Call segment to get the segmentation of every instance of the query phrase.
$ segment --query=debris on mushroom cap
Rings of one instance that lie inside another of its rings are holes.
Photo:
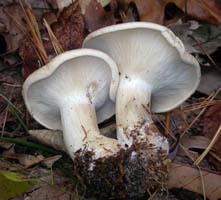
[[[81,49],[77,50],[69,51],[58,56],[45,66],[36,71],[28,77],[23,86],[23,95],[27,108],[35,119],[40,123],[50,129],[58,129],[63,130],[63,135],[66,148],[73,160],[76,152],[92,151],[94,155],[93,159],[95,159],[112,155],[119,151],[119,147],[116,139],[107,138],[101,135],[97,125],[95,109],[99,109],[103,107],[106,101],[114,100],[118,83],[118,71],[116,65],[110,57],[100,51],[88,49]]]
[[[181,41],[167,28],[157,24],[142,22],[132,22],[129,23],[114,25],[100,29],[88,35],[84,41],[83,47],[86,47],[101,50],[111,56],[117,64],[121,73],[121,76],[134,77],[139,74],[142,74],[142,78],[145,79],[152,89],[151,106],[151,110],[154,112],[164,112],[175,108],[188,98],[195,90],[199,83],[200,77],[200,68],[198,63],[194,57],[187,53]]]

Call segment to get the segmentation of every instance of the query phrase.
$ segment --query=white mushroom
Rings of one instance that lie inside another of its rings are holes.
[[[156,148],[156,152],[160,149],[168,153],[168,142],[159,132],[153,124],[150,113],[150,109],[154,112],[163,112],[168,111],[178,106],[184,101],[195,91],[200,79],[200,70],[198,62],[191,55],[187,53],[181,41],[167,28],[163,26],[151,23],[139,22],[130,23],[115,25],[100,29],[88,35],[85,40],[83,46],[87,48],[92,48],[100,50],[110,55],[117,64],[121,73],[119,86],[117,94],[116,105],[117,135],[119,140],[123,145],[130,146],[135,142],[147,141]]]
[[[84,153],[89,151],[93,152],[93,158],[96,159],[110,156],[116,154],[119,150],[119,146],[116,139],[112,139],[101,135],[98,129],[95,110],[102,112],[104,105],[109,103],[110,99],[114,101],[118,84],[118,70],[115,64],[110,57],[100,51],[88,49],[80,49],[66,52],[57,56],[49,63],[32,74],[28,77],[23,86],[23,96],[27,107],[32,116],[41,124],[49,129],[62,130],[65,145],[70,156],[74,159],[76,152]]]

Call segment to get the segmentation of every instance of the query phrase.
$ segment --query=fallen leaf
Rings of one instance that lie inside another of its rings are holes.
[[[179,0],[163,0],[167,3],[174,3],[188,15],[193,18],[197,20],[204,21],[213,24],[220,24],[221,22],[221,3],[216,0],[185,0],[187,1]],[[185,4],[186,1],[186,6]]]
[[[61,131],[43,130],[29,130],[29,133],[32,137],[34,139],[41,143],[52,147],[58,150],[66,151],[63,139],[63,136]]]
[[[203,126],[203,133],[207,138],[211,139],[213,138],[221,123],[221,106],[220,104],[216,104],[218,105],[211,106],[205,113],[202,120]],[[211,151],[209,155],[209,161],[216,167],[217,171],[221,172],[221,159],[220,155],[221,149],[221,137],[219,137],[216,142],[213,146]]]
[[[219,127],[221,123],[221,106],[220,104],[216,104],[218,105],[211,106],[205,113],[203,117],[203,122],[202,120],[203,126],[203,134],[207,137],[211,139],[212,139],[214,135]],[[218,146],[220,146],[220,150],[219,153],[221,150],[221,145]],[[220,137],[220,141],[221,143],[221,139]]]
[[[54,163],[60,159],[61,159],[62,155],[57,155],[47,158],[45,158],[42,162],[41,160],[41,164],[42,164],[47,167],[50,168],[52,167]]]
[[[61,11],[66,7],[67,7],[72,4],[72,3],[76,1],[77,0],[57,0],[57,5],[59,10]],[[79,0],[79,4],[81,8],[82,14],[85,14],[86,7],[88,6],[91,0]],[[102,6],[103,7],[104,7],[112,1],[110,0],[97,0],[97,2],[99,2]]]
[[[19,197],[14,199],[14,197],[12,200],[19,200],[23,199],[32,200],[65,200],[69,199],[72,200],[76,200],[75,195],[73,195],[73,184],[69,178],[61,176],[59,173],[59,175],[54,171],[53,170],[53,174],[49,175],[51,171],[47,170],[46,172],[42,173],[40,168],[36,168],[36,172],[32,171],[32,173],[37,173],[38,175],[38,184],[34,186],[31,190],[28,191],[23,195]]]
[[[185,135],[180,141],[181,144],[185,147],[189,149],[206,149],[208,146],[210,142],[210,139],[207,138],[203,136],[191,136]]]
[[[53,23],[51,26],[51,28],[54,34],[58,40],[60,45],[61,45],[63,50],[65,51],[73,49],[80,48],[82,44],[84,36],[84,20],[77,2],[73,4],[72,4],[68,7],[64,9],[58,18],[57,22]],[[32,44],[28,38],[26,36],[21,43],[21,46],[19,50],[19,54],[21,57],[24,63],[23,65],[24,75],[26,77],[31,73],[40,67],[38,57],[34,49]],[[42,31],[43,44],[50,59],[51,58],[55,56],[55,52],[49,38],[47,33]]]
[[[4,171],[0,171],[0,199],[2,200],[6,200],[13,197],[20,195],[24,192],[32,188],[36,183],[36,181],[27,179],[24,178],[21,174],[12,172]]]
[[[7,150],[15,146],[15,144],[13,143],[4,142],[0,142],[0,148],[6,149]]]
[[[186,51],[190,53],[201,53],[201,51],[195,46],[193,45],[196,43],[191,36],[195,37],[194,31],[201,26],[198,22],[194,21],[189,21],[185,23],[178,21],[178,22],[171,25],[169,27],[175,34],[181,40],[185,46]]]
[[[127,14],[127,12],[131,3],[135,4],[138,12],[140,21],[145,21],[152,22],[160,24],[163,24],[164,20],[164,10],[166,5],[164,1],[162,0],[122,0],[117,0],[118,3],[120,8]]]
[[[179,188],[184,189],[201,194],[203,196],[202,181],[204,182],[206,196],[207,198],[212,200],[216,200],[220,199],[221,195],[221,174],[216,173],[211,171],[201,169],[201,176],[198,169],[185,164],[179,163],[172,163],[170,168],[168,180],[167,185],[168,189]]]
[[[182,156],[187,156],[194,160],[198,158],[199,154],[196,150],[196,149],[201,150],[203,150],[207,148],[211,140],[203,136],[191,136],[185,135],[185,136],[181,138],[180,143],[182,146],[182,148],[179,146],[177,153],[177,155]]]
[[[221,88],[221,73],[217,71],[217,70],[210,67],[203,67],[202,70],[202,74],[199,86],[198,85],[197,91],[198,91],[207,95],[209,95],[211,94],[218,89]],[[221,97],[221,94],[218,94],[217,97]]]
[[[82,47],[81,46],[84,38],[84,20],[82,15],[80,11],[80,8],[77,2],[73,4],[72,4],[67,8],[65,8],[58,18],[58,21],[54,23],[51,27],[54,34],[58,40],[64,51]]]
[[[108,11],[105,11],[101,4],[96,0],[91,0],[87,7],[86,6],[85,15],[85,21],[87,30],[90,32],[94,31],[102,27],[103,27],[115,24],[115,20],[113,11],[112,10],[107,12]]]
[[[19,43],[23,36],[23,34],[21,30],[15,25],[15,21],[9,16],[13,16],[14,20],[15,18],[17,22],[21,24],[24,24],[22,20],[23,20],[23,16],[21,13],[21,11],[19,5],[14,3],[15,4],[10,4],[9,6],[5,7],[0,7],[0,23],[2,28],[0,30],[1,35],[3,36],[6,42],[7,47],[7,51],[14,51],[19,47]]]
[[[118,0],[118,2],[121,8],[126,12],[127,12],[128,8],[131,3],[135,3],[140,19],[140,21],[144,21],[153,22],[161,24],[165,24],[168,22],[165,18],[165,10],[167,5],[172,4],[176,5],[179,8],[185,13],[192,18],[198,20],[203,21],[214,24],[220,24],[221,22],[221,6],[219,2],[215,0],[185,0],[187,1],[181,0],[157,0],[153,1],[149,0]]]
[[[40,163],[45,159],[44,156],[40,155],[32,156],[34,155],[24,154],[16,154],[16,156],[20,163],[26,167],[24,168],[29,168]]]

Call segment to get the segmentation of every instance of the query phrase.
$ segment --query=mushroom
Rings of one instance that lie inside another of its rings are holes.
[[[167,155],[169,150],[167,139],[163,137],[154,125],[149,112],[166,112],[178,106],[190,96],[196,89],[200,79],[200,68],[196,59],[186,52],[183,44],[169,29],[163,26],[151,23],[139,22],[133,22],[131,23],[119,24],[103,28],[89,34],[84,41],[83,47],[100,50],[108,54],[116,62],[120,72],[120,80],[117,94],[116,105],[117,137],[121,144],[128,147],[135,143],[139,143],[146,140],[148,144],[154,147],[153,153],[158,154],[159,150],[164,151]]]
[[[77,50],[68,51],[57,56],[46,65],[36,71],[27,78],[23,86],[23,96],[27,107],[34,119],[47,128],[55,130],[62,130],[64,141],[67,151],[73,160],[76,156],[75,153],[93,152],[93,159],[106,157],[113,155],[119,151],[119,146],[117,140],[101,135],[98,128],[95,109],[101,114],[100,120],[105,118],[102,112],[108,113],[109,107],[105,108],[103,106],[110,105],[110,101],[114,101],[118,84],[119,76],[117,66],[109,56],[102,52],[90,49],[79,49]]]

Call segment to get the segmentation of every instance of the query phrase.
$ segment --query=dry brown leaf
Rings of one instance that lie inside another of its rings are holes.
[[[67,7],[71,4],[77,0],[56,0],[58,9],[61,11],[66,7]],[[81,8],[82,14],[85,14],[86,7],[88,6],[91,0],[78,0],[79,2],[79,4]],[[97,2],[101,3],[102,7],[104,7],[112,1],[110,0],[97,0]]]
[[[42,164],[49,168],[51,168],[55,162],[59,160],[62,156],[63,155],[56,155],[45,159],[41,162]]]
[[[212,139],[217,130],[221,123],[221,107],[220,103],[209,108],[206,112],[203,117],[202,124],[203,122],[203,132],[206,138]],[[209,161],[216,167],[217,171],[221,172],[221,158],[220,154],[221,150],[221,138],[219,137],[217,141],[212,148],[212,150],[209,155]]]
[[[220,3],[216,0],[186,0],[186,9],[185,6],[185,1],[183,0],[164,0],[165,2],[170,3],[174,3],[185,12],[190,16],[194,18],[195,19],[202,21],[205,21],[212,24],[217,24],[221,23],[221,3]]]
[[[65,146],[63,140],[63,136],[61,131],[55,130],[54,131],[50,130],[29,130],[29,133],[32,137],[34,139],[41,143],[52,147],[58,150],[66,151]]]
[[[183,146],[189,149],[206,149],[208,146],[210,142],[210,139],[207,138],[203,136],[189,136],[185,135],[187,136],[182,137],[181,141],[180,141]]]
[[[190,17],[201,21],[205,21],[214,24],[220,24],[221,22],[221,3],[215,0],[160,0],[154,0],[156,1],[148,0],[118,0],[120,6],[126,13],[127,11],[128,7],[132,2],[136,5],[140,18],[141,21],[155,22],[156,23],[163,24],[167,23],[165,17],[165,10],[166,6],[170,3],[174,4]]]
[[[6,149],[7,150],[15,146],[15,144],[14,143],[4,142],[0,142],[0,148]]]
[[[221,174],[218,174],[214,172],[205,170],[201,170],[202,176],[200,176],[200,174],[199,170],[195,168],[185,164],[177,163],[173,163],[172,162],[171,167],[169,174],[168,182],[167,184],[169,189],[176,188],[180,188],[195,192],[200,194],[203,195],[202,182],[201,178],[203,178],[204,183],[205,187],[206,197],[212,200],[217,200],[221,198]]]
[[[20,163],[26,167],[24,168],[28,168],[38,164],[45,159],[44,156],[40,155],[32,156],[34,155],[24,154],[16,154],[16,156]]]
[[[82,44],[84,36],[84,20],[82,15],[80,11],[80,8],[77,3],[75,3],[64,9],[62,13],[60,15],[57,21],[51,25],[51,28],[54,34],[58,40],[64,51],[73,49],[80,48]],[[23,67],[24,73],[23,73],[25,77],[26,77],[35,70],[40,67],[39,63],[38,58],[32,45],[29,39],[28,38],[24,38],[24,39],[21,43],[19,51],[19,54],[22,58],[24,63]],[[47,33],[45,31],[42,35],[43,41],[47,54],[51,57],[55,56],[55,54],[54,50]]]
[[[73,4],[72,4],[67,8],[65,8],[58,19],[58,22],[54,23],[51,28],[59,42],[64,50],[69,50],[82,47],[81,46],[84,38],[84,20],[80,10],[80,8],[77,2]]]
[[[221,73],[219,72],[215,69],[208,67],[204,67],[206,68],[202,68],[202,74],[199,86],[198,86],[197,90],[202,93],[209,95],[216,90],[220,88],[221,88]],[[221,97],[221,94],[218,94],[217,97]]]
[[[18,4],[11,4],[10,6],[6,7],[0,7],[0,23],[1,25],[0,32],[4,37],[6,41],[7,47],[7,51],[11,51],[16,50],[19,46],[19,41],[22,39],[23,35],[22,31],[16,26],[14,21],[11,16],[17,20],[20,24],[23,24],[23,20],[22,22],[23,16],[20,9],[20,8]]]
[[[221,123],[221,106],[220,104],[216,104],[218,105],[211,106],[206,112],[203,117],[203,132],[205,136],[211,139],[212,139],[214,135],[219,127]],[[221,152],[221,145],[218,146],[220,146],[219,149]],[[220,145],[221,143],[221,138],[220,140]]]
[[[199,156],[198,152],[194,151],[194,149],[199,149],[203,150],[207,148],[211,140],[203,136],[191,136],[185,135],[180,141],[180,142],[182,146],[183,147],[179,147],[178,150],[177,155],[182,156],[188,156],[195,160]]]
[[[39,167],[35,167],[37,168],[32,168],[30,173],[28,174],[39,180],[37,184],[29,191],[28,192],[23,194],[19,197],[16,197],[10,199],[12,200],[76,200],[80,198],[75,198],[75,196],[73,190],[73,184],[69,178],[62,176],[54,171],[52,173],[48,170],[43,169]],[[34,174],[35,176],[32,175]]]
[[[115,24],[115,20],[113,11],[108,11],[110,12],[105,11],[101,4],[96,0],[91,0],[91,1],[86,8],[85,13],[85,21],[87,30],[90,32],[94,31],[102,27]]]
[[[133,3],[136,5],[140,20],[141,21],[145,21],[152,22],[160,24],[163,24],[164,18],[164,14],[165,2],[161,0],[122,0],[117,0],[119,4],[119,7],[125,11],[126,14],[130,4]]]

